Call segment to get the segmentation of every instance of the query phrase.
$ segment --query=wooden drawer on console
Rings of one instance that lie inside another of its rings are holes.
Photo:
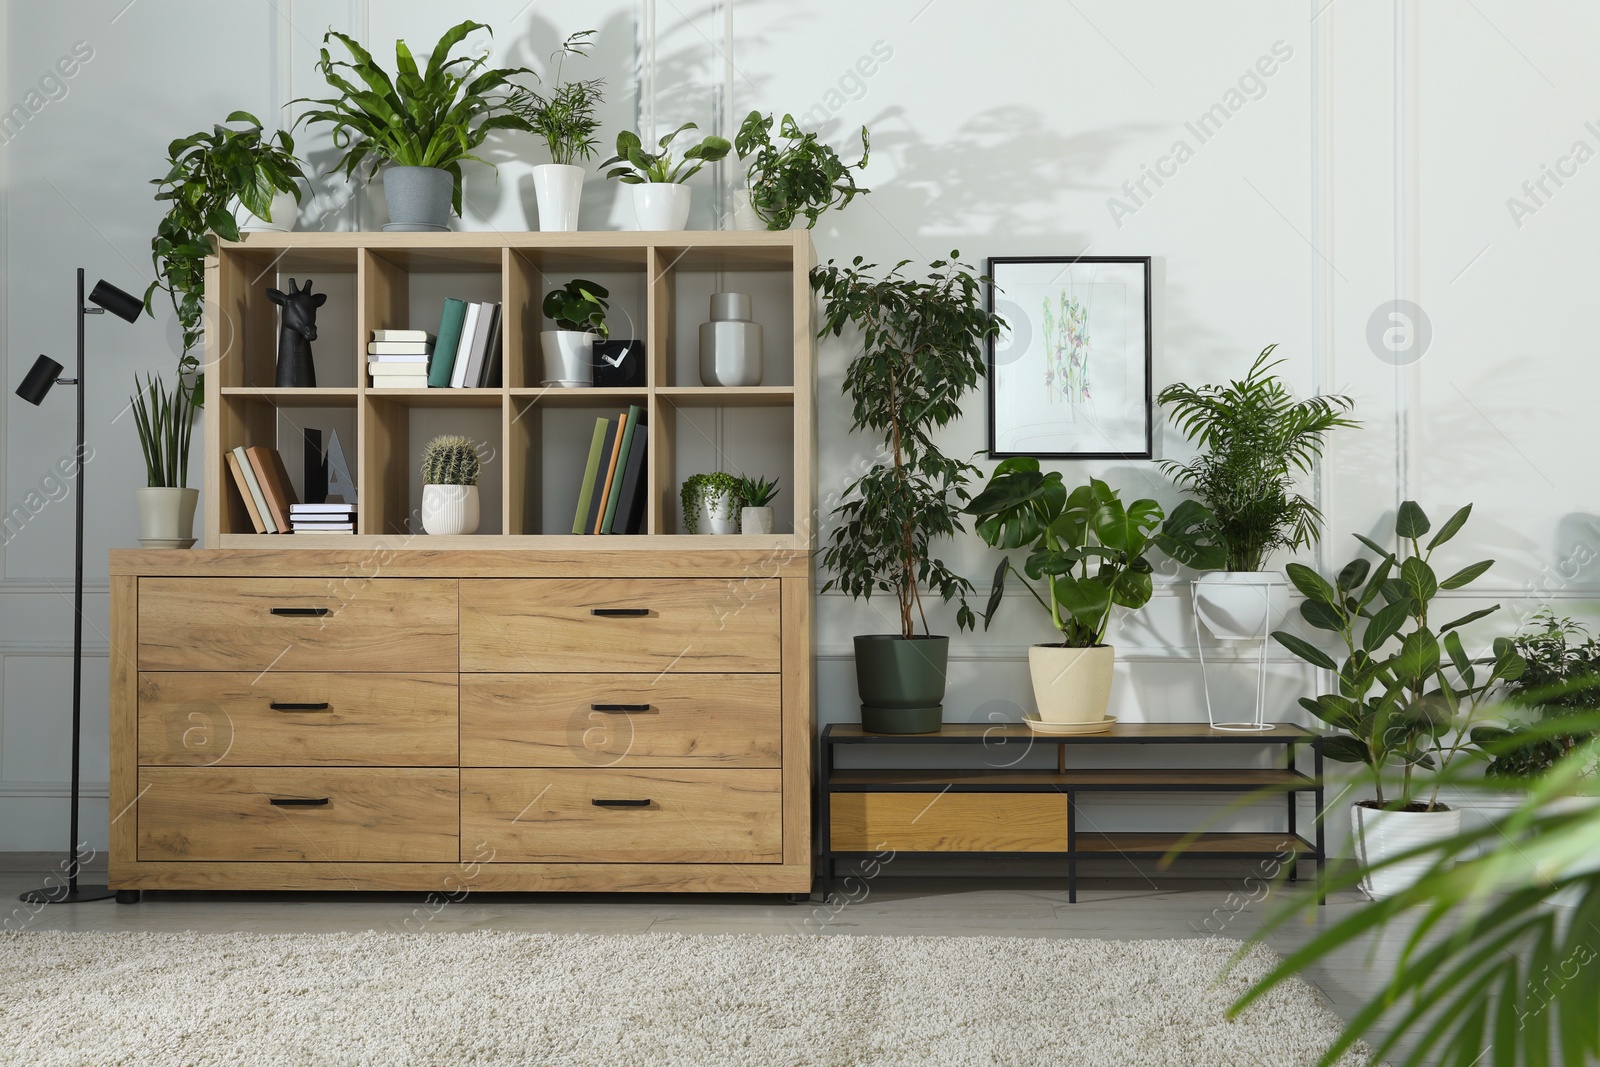
[[[336,578],[140,578],[138,594],[138,666],[143,670],[194,671],[251,670],[452,673],[458,670],[457,583],[454,579],[377,579],[350,583]]]
[[[918,793],[908,792],[856,793],[829,793],[831,849],[836,851],[875,852],[886,849],[909,852],[1064,852],[1067,848],[1067,798],[1064,794],[994,793]]]
[[[780,594],[777,580],[669,579],[534,579],[502,581],[466,580],[461,581],[461,670],[484,672],[777,672],[780,668]]]
[[[141,765],[186,766],[292,766],[315,765],[386,766],[456,766],[458,754],[458,676],[454,674],[345,674],[270,671],[264,672],[145,672],[138,677],[138,760]]]
[[[464,766],[509,767],[778,767],[781,754],[781,689],[778,675],[598,674],[470,674],[461,677],[461,761]]]
[[[282,769],[146,768],[139,771],[140,794],[137,801],[138,859],[144,861],[456,862],[458,858],[458,773],[455,769],[375,768]]]
[[[652,863],[776,863],[782,860],[780,771],[773,769],[631,771],[559,769],[463,769],[462,774],[461,833],[470,846],[492,848],[497,862]]]

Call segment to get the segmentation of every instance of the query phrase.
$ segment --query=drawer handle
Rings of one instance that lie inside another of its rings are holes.
[[[288,703],[272,701],[268,704],[271,710],[284,712],[325,711],[330,710],[330,702],[302,703]]]
[[[648,798],[642,799],[592,799],[592,805],[602,807],[648,807],[652,801]]]
[[[591,608],[591,615],[601,617],[644,617],[650,615],[650,609],[646,608]]]
[[[652,705],[648,704],[592,703],[590,709],[596,712],[613,713],[644,713],[652,710]]]
[[[270,798],[269,803],[274,806],[310,807],[325,806],[329,804],[329,798],[324,797],[320,798]]]
[[[269,613],[275,616],[310,617],[323,617],[331,614],[331,609],[326,607],[271,607]]]

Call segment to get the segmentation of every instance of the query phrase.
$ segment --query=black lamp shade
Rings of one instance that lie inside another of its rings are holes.
[[[56,382],[63,369],[62,365],[45,355],[40,355],[16,391],[16,395],[33,405],[38,406]]]
[[[130,323],[135,322],[143,312],[144,306],[141,300],[102,279],[97,282],[90,294],[89,301]]]

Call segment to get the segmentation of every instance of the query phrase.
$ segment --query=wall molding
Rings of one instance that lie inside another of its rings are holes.
[[[73,644],[70,638],[66,640],[0,640],[0,657],[38,658],[43,657],[72,657],[74,650]],[[108,642],[86,641],[83,650],[84,658],[109,658],[110,650]]]
[[[1200,664],[1200,655],[1194,646],[1136,646],[1116,644],[1116,657],[1119,662],[1163,662]],[[952,648],[948,655],[949,662],[1001,663],[1006,662],[1027,663],[1029,646],[1007,643],[970,650]],[[1252,644],[1250,651],[1239,651],[1220,647],[1206,646],[1205,657],[1206,664],[1257,663],[1256,645]],[[819,661],[854,661],[853,645],[822,644],[815,647],[814,658]],[[1278,649],[1270,650],[1266,661],[1272,665],[1292,665],[1311,670],[1308,664]]]
[[[0,799],[71,799],[70,781],[0,781]],[[109,784],[105,782],[81,782],[80,787],[80,798],[99,799],[109,799]]]

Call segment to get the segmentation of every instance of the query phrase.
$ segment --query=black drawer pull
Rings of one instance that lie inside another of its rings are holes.
[[[288,703],[272,701],[268,704],[271,710],[287,712],[314,711],[323,711],[330,710],[330,702],[302,703]]]
[[[323,617],[331,614],[331,609],[324,607],[273,607],[269,609],[271,614],[277,616],[308,617]]]
[[[590,709],[596,712],[616,713],[649,712],[653,705],[647,704],[592,703]]]
[[[650,615],[650,609],[646,608],[591,608],[591,615],[601,617],[644,617]]]
[[[329,805],[329,798],[323,797],[321,798],[270,798],[270,805],[277,806],[314,807]]]
[[[602,807],[648,807],[652,801],[648,798],[643,799],[592,799],[592,805]]]

